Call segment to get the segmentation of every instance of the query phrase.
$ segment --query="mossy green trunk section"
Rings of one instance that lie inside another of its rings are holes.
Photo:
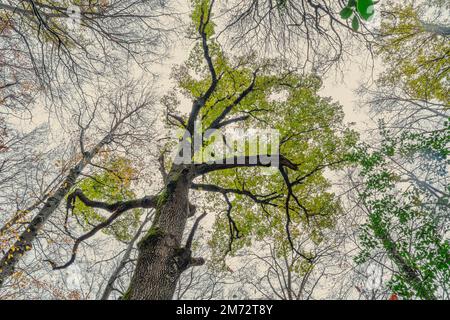
[[[181,246],[181,242],[186,223],[189,213],[189,206],[188,195],[190,182],[186,175],[182,174],[177,174],[176,179],[172,179],[163,193],[157,209],[157,219],[147,234],[140,242],[138,246],[139,253],[135,271],[131,280],[130,287],[122,299],[139,300],[167,300],[172,299],[176,286],[177,281],[182,271],[178,266],[175,258]]]

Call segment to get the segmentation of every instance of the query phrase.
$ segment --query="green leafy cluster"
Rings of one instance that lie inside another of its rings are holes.
[[[391,5],[385,9],[391,13],[383,19],[381,27],[382,40],[376,46],[378,55],[382,58],[387,67],[378,81],[383,86],[401,86],[410,97],[428,101],[437,100],[449,106],[449,84],[450,44],[448,37],[434,33],[427,29],[421,18],[432,3],[428,3],[425,7],[417,5]]]
[[[112,203],[129,200],[137,198],[131,188],[131,183],[136,171],[130,160],[122,157],[114,157],[105,161],[104,166],[109,170],[103,170],[99,173],[86,178],[77,184],[76,188],[81,189],[86,196],[91,200],[102,201]],[[104,234],[112,235],[117,239],[122,241],[130,240],[139,226],[140,218],[142,211],[141,209],[134,209],[126,212],[107,228],[103,229]],[[86,230],[90,230],[93,226],[106,220],[107,218],[100,210],[89,207],[77,200],[73,212],[77,220]]]
[[[353,159],[360,165],[363,188],[358,194],[367,214],[367,221],[361,229],[360,236],[361,251],[356,260],[360,265],[385,253],[394,267],[388,286],[393,292],[406,299],[432,299],[445,297],[445,288],[450,282],[450,246],[448,238],[449,226],[448,218],[450,186],[445,182],[448,175],[450,132],[449,121],[445,114],[449,104],[448,96],[449,44],[446,36],[438,32],[423,21],[429,8],[444,8],[444,1],[432,1],[405,5],[387,3],[383,9],[388,12],[381,24],[381,36],[376,46],[378,56],[383,59],[386,68],[376,83],[382,90],[400,92],[391,103],[415,107],[413,113],[405,115],[398,113],[399,120],[393,130],[387,130],[384,123],[380,122],[381,146],[376,150],[370,150],[367,145],[360,146]],[[410,124],[409,118],[414,119],[415,126],[399,127],[403,120]],[[419,116],[419,112],[427,112],[428,116]]]
[[[212,20],[212,16],[209,9],[211,5],[211,1],[207,0],[191,0],[192,11],[191,16],[191,20],[193,23],[193,28],[192,33],[197,34],[201,26],[204,26],[204,31],[208,38],[214,35],[214,29],[215,25]]]
[[[323,81],[315,75],[301,75],[288,70],[284,72],[279,66],[286,65],[284,61],[277,59],[260,60],[254,55],[231,57],[226,55],[212,37],[208,37],[209,54],[219,79],[214,91],[200,111],[202,129],[208,128],[218,116],[248,88],[252,86],[251,92],[234,106],[226,119],[249,114],[247,119],[236,124],[240,129],[276,129],[280,134],[281,144],[278,151],[291,161],[300,165],[297,171],[288,171],[290,181],[305,175],[303,181],[293,186],[293,191],[304,206],[290,209],[291,224],[290,233],[294,242],[301,236],[307,235],[313,245],[318,245],[325,238],[326,230],[334,227],[337,217],[342,211],[341,205],[334,193],[330,191],[331,185],[323,171],[340,169],[345,166],[351,149],[358,139],[358,135],[344,124],[344,114],[341,106],[330,99],[318,96]],[[230,213],[241,236],[233,241],[232,253],[253,243],[269,237],[275,239],[279,253],[291,249],[286,232],[286,217],[285,204],[287,191],[285,182],[276,168],[246,168],[220,170],[207,176],[204,181],[223,187],[249,191],[255,194],[276,194],[281,195],[271,201],[273,205],[257,204],[247,196],[238,194],[228,194],[233,207]],[[191,100],[197,100],[205,93],[211,84],[211,70],[205,62],[203,43],[199,42],[193,49],[186,63],[174,69],[173,76],[181,93]],[[228,251],[230,236],[230,222],[223,210],[219,210],[212,232],[210,244],[213,249],[213,260],[223,263],[223,253]],[[212,137],[199,152],[204,156],[210,154],[204,150],[215,150],[214,158],[224,158],[222,138]],[[192,16],[194,25],[198,27],[207,3],[202,1],[197,3]],[[220,194],[207,194],[208,202],[216,208],[227,208]],[[236,155],[255,155],[247,143],[240,149],[233,149]],[[305,249],[304,256],[311,255],[310,249]],[[305,270],[306,266],[299,266],[297,270]],[[268,142],[269,149],[275,146]]]
[[[402,183],[397,172],[389,167],[389,159],[398,153],[402,153],[402,146],[397,139],[386,138],[380,150],[370,152],[367,146],[361,146],[354,156],[361,167],[361,173],[364,183],[364,188],[359,194],[368,214],[367,221],[360,230],[360,245],[362,249],[355,261],[359,264],[364,264],[379,252],[385,252],[396,268],[387,284],[393,292],[404,298],[433,299],[441,294],[442,283],[450,283],[450,243],[446,235],[448,231],[448,218],[445,214],[449,209],[449,198],[436,199],[414,185]],[[385,138],[390,133],[384,132]]]
[[[342,19],[346,20],[351,19],[351,24],[354,31],[358,31],[360,27],[360,21],[361,19],[366,21],[370,19],[374,14],[374,0],[349,0],[346,6],[340,11],[340,15]]]

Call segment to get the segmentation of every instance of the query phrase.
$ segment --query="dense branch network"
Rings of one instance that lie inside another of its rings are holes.
[[[307,218],[311,215],[320,214],[316,212],[310,212],[301,202],[294,192],[293,187],[300,184],[309,177],[334,164],[322,164],[310,171],[290,181],[288,170],[297,171],[301,168],[301,164],[294,163],[278,150],[278,153],[270,155],[270,160],[277,159],[275,164],[268,160],[269,155],[265,154],[234,156],[229,158],[217,159],[212,162],[197,163],[193,161],[182,164],[174,163],[167,174],[163,155],[159,160],[161,172],[164,178],[165,190],[170,190],[182,174],[189,182],[189,189],[220,193],[224,198],[227,205],[226,213],[229,224],[230,237],[229,250],[230,252],[233,240],[242,236],[232,216],[233,205],[229,198],[229,194],[240,194],[261,205],[283,208],[279,200],[285,199],[284,207],[286,214],[286,233],[292,249],[296,250],[292,239],[290,227],[292,212],[302,211]],[[204,117],[202,112],[211,99],[219,99],[215,95],[220,88],[225,76],[222,72],[218,74],[218,66],[211,48],[211,41],[208,31],[213,1],[207,6],[201,6],[201,12],[197,27],[197,31],[200,37],[200,46],[206,66],[206,71],[211,82],[205,86],[205,91],[194,99],[190,113],[186,119],[178,115],[168,114],[168,116],[176,121],[175,125],[185,128],[185,132],[178,142],[178,147],[183,147],[187,145],[190,150],[194,149],[193,141],[188,138],[195,135],[195,123]],[[212,184],[201,184],[193,182],[196,178],[229,169],[262,168],[277,167],[284,182],[284,188],[287,192],[282,190],[264,195],[255,194],[243,188],[227,188]],[[68,199],[68,208],[73,209],[76,200],[80,200],[88,207],[105,210],[111,213],[110,217],[95,227],[91,231],[76,239],[69,262],[61,266],[53,265],[54,270],[68,267],[75,259],[77,250],[80,243],[108,226],[123,213],[134,208],[154,208],[158,210],[159,199],[164,196],[164,192],[155,196],[111,204],[88,199],[81,190],[75,190]],[[244,89],[233,93],[234,99],[228,96],[229,104],[225,103],[222,109],[210,122],[206,129],[221,129],[249,119],[249,115],[235,117],[234,112],[237,108],[259,90],[257,86],[257,80],[261,70],[257,66],[252,72],[247,84],[240,86]],[[191,260],[191,243],[200,220],[206,215],[202,214],[195,222],[184,249],[177,258],[181,259],[179,270],[183,270],[190,265],[202,265],[203,260]],[[294,86],[290,83],[286,83],[285,79],[290,73],[281,77],[280,85]],[[315,259],[298,253],[308,260]],[[159,222],[155,217],[154,226]],[[190,257],[184,259],[185,255]]]

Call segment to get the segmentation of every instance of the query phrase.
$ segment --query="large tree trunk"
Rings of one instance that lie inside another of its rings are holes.
[[[122,299],[145,300],[167,300],[172,298],[176,288],[177,282],[182,272],[188,267],[190,260],[190,251],[186,255],[186,250],[181,246],[181,242],[187,219],[189,216],[189,205],[188,194],[191,181],[188,173],[180,169],[174,169],[169,175],[169,181],[165,190],[162,194],[158,205],[153,225],[149,232],[138,245],[139,253],[135,271],[131,280],[130,287]]]

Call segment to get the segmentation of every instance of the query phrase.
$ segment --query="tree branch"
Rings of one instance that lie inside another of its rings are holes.
[[[194,184],[190,185],[192,189],[201,191],[218,192],[216,193],[226,194],[230,193],[244,195],[252,199],[256,203],[265,204],[277,206],[269,201],[271,201],[282,197],[283,196],[275,193],[264,195],[260,195],[254,194],[249,191],[244,189],[226,188],[210,184]]]
[[[218,129],[221,125],[222,122],[225,118],[232,110],[235,106],[236,106],[249,94],[253,91],[255,85],[256,79],[256,77],[258,70],[253,71],[253,77],[251,82],[249,86],[229,105],[225,108],[222,112],[211,124],[208,128],[209,130],[214,129]]]
[[[97,225],[90,231],[76,239],[72,251],[71,259],[63,265],[57,266],[53,261],[45,260],[51,264],[53,270],[58,270],[66,268],[72,264],[75,261],[78,248],[81,243],[95,235],[99,231],[109,226],[123,213],[129,210],[137,208],[155,208],[157,203],[158,196],[148,196],[138,199],[126,201],[121,201],[111,204],[104,202],[92,200],[86,197],[80,189],[78,189],[68,196],[67,203],[67,208],[73,210],[76,199],[78,199],[83,202],[86,206],[93,208],[99,208],[113,213],[108,219]]]
[[[216,161],[218,163],[210,163],[212,164],[204,163],[195,165],[195,175],[197,176],[206,174],[213,171],[222,170],[241,167],[269,167],[273,165],[273,164],[269,162],[264,164],[260,159],[262,155],[257,155],[255,156],[235,156],[232,158],[223,159]],[[298,165],[293,163],[282,155],[276,154],[274,155],[263,155],[269,157],[278,157],[279,161],[278,165],[282,167],[286,167],[293,170],[298,170]]]
[[[185,247],[186,249],[191,250],[191,248],[194,236],[200,222],[207,214],[206,210],[204,213],[197,218],[193,225],[189,235],[186,242]]]
[[[218,79],[211,55],[210,54],[207,35],[205,31],[206,27],[209,23],[211,11],[214,1],[211,1],[209,9],[207,13],[207,18],[205,22],[204,19],[205,12],[202,12],[200,19],[200,23],[198,31],[201,37],[202,41],[202,45],[204,57],[208,66],[209,71],[211,76],[211,83],[209,87],[205,93],[194,102],[192,110],[190,114],[186,128],[192,135],[194,130],[194,125],[200,111],[212,94],[216,88],[219,80]]]
[[[85,196],[81,189],[77,189],[67,197],[67,205],[69,209],[73,209],[73,206],[77,198],[81,201],[87,206],[93,208],[97,208],[105,210],[109,212],[115,212],[119,211],[124,212],[132,209],[139,208],[155,208],[158,196],[146,196],[142,198],[125,201],[119,201],[111,204],[104,202],[92,200]]]

